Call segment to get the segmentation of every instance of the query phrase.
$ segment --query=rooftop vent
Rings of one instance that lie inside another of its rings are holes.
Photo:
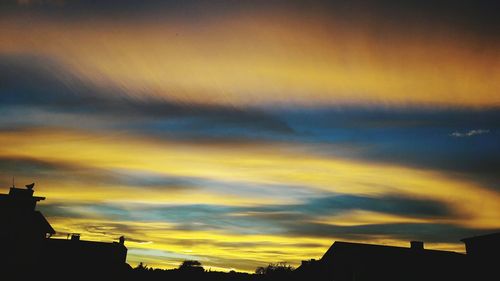
[[[419,250],[423,250],[424,248],[424,242],[420,241],[411,241],[410,244],[411,245],[411,249]]]

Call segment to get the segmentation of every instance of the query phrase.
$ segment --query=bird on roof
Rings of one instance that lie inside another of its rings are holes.
[[[31,190],[32,189],[33,189],[35,185],[34,181],[33,183],[26,185],[27,188]]]

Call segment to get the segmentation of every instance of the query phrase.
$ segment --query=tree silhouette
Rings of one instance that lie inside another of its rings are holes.
[[[285,262],[279,262],[275,264],[269,264],[268,266],[264,267],[257,267],[255,271],[255,273],[260,275],[281,274],[287,274],[293,272],[294,268],[290,265]]]
[[[148,266],[143,264],[143,262],[140,262],[134,269],[138,271],[145,271],[149,270]]]
[[[178,269],[182,271],[193,272],[204,272],[204,269],[199,261],[195,260],[186,260],[182,262]]]

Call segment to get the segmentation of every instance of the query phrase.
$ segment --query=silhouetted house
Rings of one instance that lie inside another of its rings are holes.
[[[500,252],[500,232],[491,234],[476,236],[462,239],[461,241],[465,243],[469,269],[474,277],[487,277],[495,275],[499,277],[498,271]]]
[[[33,189],[21,189],[13,187],[9,189],[9,194],[0,194],[0,245],[1,255],[0,260],[3,264],[7,263],[12,264],[34,264],[39,258],[39,254],[43,245],[43,241],[55,233],[50,224],[40,212],[35,210],[37,202],[46,199],[42,197],[33,196]]]
[[[36,210],[36,203],[46,198],[33,196],[33,184],[24,189],[13,187],[9,189],[9,194],[0,194],[0,265],[9,268],[33,267],[42,268],[58,267],[68,269],[74,268],[97,269],[107,269],[111,270],[125,268],[126,264],[127,249],[124,244],[124,237],[120,237],[119,242],[106,243],[80,240],[79,235],[73,235],[71,239],[55,239],[50,237],[56,233],[42,213]]]
[[[38,239],[50,237],[51,235],[55,234],[55,231],[50,224],[40,212],[35,210],[36,204],[38,201],[45,200],[45,198],[33,196],[33,189],[22,189],[11,187],[8,194],[0,194],[0,221],[2,228],[0,231],[0,237],[3,239],[15,240],[22,239]]]
[[[80,239],[79,235],[73,234],[70,239],[46,239],[44,245],[45,257],[51,260],[53,263],[67,267],[83,267],[101,270],[111,268],[119,268],[126,264],[127,249],[124,245],[124,240],[122,237],[119,242],[114,242],[110,243],[106,242],[86,241]]]
[[[316,280],[334,280],[338,281],[371,280],[457,280],[462,276],[461,269],[465,262],[465,255],[454,252],[423,249],[423,242],[411,241],[411,248],[346,242],[335,242],[319,261],[312,260],[304,263],[296,271],[303,276],[310,276]]]
[[[500,257],[500,233],[489,234],[485,235],[477,236],[461,239],[461,241],[465,243],[467,255],[472,258],[481,260],[486,259],[490,260],[493,257]]]
[[[315,280],[323,280],[322,278],[318,278],[325,274],[325,270],[326,266],[324,264],[321,260],[311,259],[309,260],[304,260],[302,261],[300,266],[294,270],[294,273],[296,277],[300,280],[304,280],[310,278],[314,279]]]

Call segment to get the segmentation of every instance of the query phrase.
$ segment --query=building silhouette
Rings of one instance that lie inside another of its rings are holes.
[[[497,277],[490,280],[499,280],[499,272],[500,242],[500,233],[491,233],[493,234],[488,234],[461,239],[465,244],[467,254],[468,268],[474,276],[481,276],[485,280],[491,276],[495,276]]]
[[[500,233],[491,234],[462,239],[466,246],[466,254],[448,251],[424,249],[424,243],[420,241],[410,241],[410,247],[401,247],[370,244],[335,241],[320,260],[303,261],[300,267],[295,270],[300,280],[311,278],[318,280],[355,281],[370,280],[498,280],[493,277],[498,277],[498,270],[494,267],[499,264],[497,258],[500,251]]]
[[[0,267],[13,271],[27,268],[48,271],[54,269],[68,271],[75,270],[84,271],[119,271],[127,267],[126,261],[127,249],[124,244],[125,240],[123,236],[119,238],[119,242],[108,242],[82,241],[79,234],[73,234],[70,239],[56,239],[52,237],[56,232],[41,212],[36,210],[36,204],[46,198],[34,196],[34,184],[30,184],[26,189],[22,188],[11,187],[8,194],[0,194]]]

